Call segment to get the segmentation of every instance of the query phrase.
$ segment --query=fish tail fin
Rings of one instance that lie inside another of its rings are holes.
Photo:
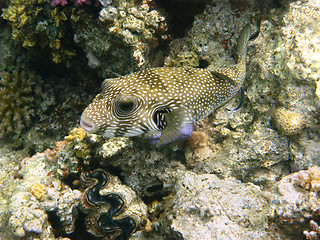
[[[250,38],[251,32],[251,27],[249,23],[248,24],[244,26],[237,40],[237,43],[236,52],[238,56],[238,63],[245,63],[248,42]]]

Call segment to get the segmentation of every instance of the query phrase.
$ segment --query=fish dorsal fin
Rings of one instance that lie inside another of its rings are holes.
[[[118,78],[108,78],[104,80],[101,85],[101,91],[102,93],[105,92],[114,87],[117,81],[115,80]]]
[[[168,113],[165,113],[165,118],[166,124],[164,128],[161,133],[161,136],[156,146],[158,148],[160,147],[162,143],[167,142],[172,142],[176,139],[177,139],[180,134],[182,128],[186,125],[185,122],[186,111],[182,109],[176,109]]]
[[[238,60],[237,63],[245,62],[245,61],[247,50],[248,41],[249,41],[251,34],[251,28],[250,24],[246,24],[241,31],[239,36],[237,40],[236,52],[238,56]]]

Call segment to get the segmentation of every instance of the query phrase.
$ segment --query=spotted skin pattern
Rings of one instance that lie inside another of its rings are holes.
[[[165,138],[174,139],[178,134],[178,130],[186,126],[204,118],[233,98],[239,90],[245,78],[246,71],[245,62],[247,45],[250,35],[250,25],[246,25],[242,31],[238,40],[238,63],[234,66],[218,69],[211,71],[207,69],[174,67],[162,67],[146,69],[141,71],[117,78],[107,79],[102,83],[102,91],[84,111],[82,114],[80,123],[83,128],[89,132],[94,133],[101,134],[107,137],[127,137],[136,136],[144,133],[153,134],[161,132],[162,142]]]

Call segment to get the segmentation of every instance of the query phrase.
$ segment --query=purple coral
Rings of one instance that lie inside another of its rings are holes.
[[[75,6],[79,6],[85,3],[85,4],[90,5],[91,3],[91,1],[89,0],[74,0],[74,4]]]
[[[65,5],[68,3],[67,0],[55,0],[51,1],[51,6],[56,7],[54,6],[60,5],[64,6]]]
[[[51,6],[56,7],[57,5],[61,5],[64,6],[69,3],[66,1],[68,0],[52,0],[51,2]],[[89,0],[71,0],[74,2],[74,6],[79,6],[85,4],[90,5],[91,3],[91,1]]]

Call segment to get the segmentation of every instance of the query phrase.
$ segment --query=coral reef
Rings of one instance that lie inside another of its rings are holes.
[[[12,38],[26,48],[35,50],[30,54],[42,58],[49,53],[53,62],[58,63],[65,62],[69,68],[74,63],[70,61],[76,56],[76,45],[82,49],[85,53],[90,67],[98,70],[103,77],[110,76],[110,72],[127,73],[131,70],[127,68],[136,69],[144,64],[149,65],[151,50],[158,46],[159,42],[168,40],[170,37],[167,33],[167,26],[164,17],[160,14],[159,10],[155,9],[152,1],[136,1],[132,0],[128,1],[119,0],[115,1],[98,1],[94,2],[83,0],[69,1],[31,0],[25,1],[13,0],[8,2],[7,8],[4,8],[1,17],[10,23],[12,30]],[[86,59],[83,60],[82,50],[78,60],[85,64]],[[123,61],[114,61],[118,59],[124,60],[123,56],[128,56],[124,64]],[[99,18],[96,18],[96,11],[100,9]],[[118,51],[113,51],[116,47]],[[108,69],[104,68],[109,65]]]
[[[58,142],[55,150],[48,150],[42,153],[38,153],[30,158],[27,158],[22,161],[22,167],[19,173],[23,178],[25,182],[25,186],[29,188],[32,194],[35,185],[42,185],[42,188],[45,188],[45,194],[40,200],[39,198],[41,209],[48,211],[54,211],[59,218],[64,228],[64,231],[69,234],[74,232],[74,226],[77,215],[76,209],[80,201],[81,193],[77,190],[73,190],[68,186],[64,184],[58,179],[56,178],[54,173],[57,172],[57,168],[49,163],[55,163],[58,157],[58,152],[62,150],[66,145],[62,142]]]
[[[320,208],[320,198],[318,194],[319,189],[320,169],[318,166],[314,166],[306,170],[302,170],[284,177],[276,185],[276,190],[274,195],[271,199],[271,210],[269,216],[279,222],[286,227],[284,229],[287,234],[296,234],[298,228],[302,228],[307,219],[311,219],[317,215]],[[300,234],[302,236],[302,229]]]
[[[108,30],[110,34],[120,37],[124,43],[132,47],[133,51],[133,56],[140,68],[145,62],[145,55],[149,50],[149,46],[155,47],[161,39],[165,39],[169,38],[166,32],[167,28],[164,17],[156,10],[149,9],[152,1],[145,0],[138,6],[133,0],[127,1],[119,0],[117,1],[113,1],[109,4],[105,2],[101,1],[104,8],[100,11],[100,15],[99,17],[100,21],[107,23]]]
[[[26,94],[26,111],[32,119],[39,117],[44,124],[30,123],[21,115],[23,132],[29,126],[44,132],[46,128],[56,129],[53,139],[64,134],[60,126],[73,129],[63,141],[57,142],[55,147],[44,151],[39,148],[21,152],[6,149],[0,138],[0,239],[58,239],[88,234],[85,228],[95,236],[112,236],[118,238],[165,240],[169,238],[176,239],[230,238],[245,239],[276,239],[319,238],[318,224],[320,204],[319,192],[320,182],[319,81],[319,3],[315,0],[293,1],[266,1],[264,11],[256,7],[262,1],[235,1],[217,0],[210,2],[203,13],[197,16],[186,38],[173,40],[165,64],[169,66],[192,66],[196,67],[229,65],[234,63],[232,46],[242,26],[248,22],[255,23],[256,38],[249,42],[247,78],[245,82],[246,99],[242,109],[230,111],[223,108],[207,119],[194,124],[195,131],[189,141],[173,144],[159,150],[149,145],[143,137],[105,139],[100,136],[85,133],[82,128],[75,128],[77,116],[66,112],[75,101],[81,109],[94,87],[91,80],[109,76],[115,72],[123,74],[137,69],[138,62],[143,67],[153,66],[154,48],[166,35],[166,20],[152,1],[99,0],[101,6],[83,4],[75,7],[72,0],[63,6],[63,0],[53,8],[50,0],[11,0],[0,4],[4,8],[0,27],[1,31],[0,60],[1,79],[0,88],[4,89],[3,79],[7,77],[9,83],[21,84],[20,80],[31,78],[30,84],[31,91],[20,88],[15,90],[13,96]],[[29,58],[15,45],[7,45],[12,33],[17,41],[41,54],[40,62],[48,54],[57,62],[66,60],[67,71],[60,71],[50,65],[45,70],[52,68],[55,76],[41,80],[20,63]],[[78,94],[56,81],[63,82],[69,73],[76,79]],[[30,145],[40,140],[36,131],[30,131],[26,137]],[[55,100],[50,91],[56,91],[60,99],[65,98],[57,108],[49,108]],[[87,69],[81,69],[86,60],[97,74],[88,78]],[[80,50],[74,63],[63,49],[74,53],[75,44]],[[86,189],[80,186],[79,174],[89,181],[84,183]],[[9,99],[7,94],[1,94],[0,99]],[[52,117],[53,112],[60,117],[58,121]],[[226,108],[236,105],[237,98]],[[46,135],[44,139],[47,143],[52,136]],[[41,114],[48,108],[51,114]],[[13,30],[8,35],[9,23]],[[11,56],[17,54],[20,60]],[[72,124],[66,124],[67,117]],[[35,152],[35,156],[25,158]],[[9,124],[14,125],[15,118]]]
[[[5,229],[7,225],[5,219],[9,222],[8,229],[13,236],[20,237],[24,236],[28,238],[38,238],[43,239],[47,237],[54,239],[53,229],[51,225],[48,221],[47,211],[52,212],[59,218],[64,232],[69,234],[75,231],[75,221],[77,217],[77,207],[80,202],[81,194],[79,190],[73,190],[68,186],[57,179],[56,168],[53,164],[57,161],[57,152],[65,146],[58,142],[55,150],[48,150],[42,153],[38,153],[31,157],[25,158],[22,161],[20,155],[17,159],[21,161],[20,170],[18,172],[18,162],[12,172],[8,172],[11,176],[17,175],[16,179],[7,177],[5,173],[9,170],[7,160],[4,153],[1,161],[8,166],[1,166],[1,181],[8,181],[7,183],[1,184],[1,188],[4,193],[1,197],[1,210],[3,214],[1,214],[1,230]]]
[[[10,72],[4,71],[0,72],[0,137],[10,134],[20,135],[26,127],[30,126],[32,118],[35,114],[34,107],[34,92],[33,85],[35,84],[37,76],[33,73],[26,70],[18,68]]]
[[[9,219],[9,225],[8,223],[9,228],[15,236],[20,237],[25,237],[27,233],[41,233],[44,231],[46,220],[47,222],[47,216],[44,210],[40,208],[40,204],[39,203],[34,196],[33,196],[28,192],[19,192],[11,197],[9,207],[11,215]]]
[[[85,184],[90,186],[86,190],[82,202],[82,207],[88,214],[86,221],[87,223],[87,231],[98,237],[107,237],[111,239],[129,239],[130,235],[134,232],[145,226],[148,222],[146,218],[147,211],[147,207],[136,195],[132,189],[121,184],[118,178],[110,175],[101,169],[97,169],[92,172],[82,174],[82,179]]]
[[[285,106],[287,109],[292,110],[303,117],[305,124],[305,128],[300,131],[300,141],[292,143],[291,152],[294,160],[292,164],[292,170],[297,171],[307,168],[312,165],[319,165],[320,150],[319,145],[320,145],[319,130],[317,124],[319,113],[319,102],[316,91],[319,80],[318,80],[320,65],[317,57],[320,52],[320,44],[317,38],[320,29],[318,24],[314,23],[320,19],[319,9],[319,3],[313,0],[300,2],[293,2],[289,4],[288,10],[283,17],[283,25],[281,29],[280,36],[276,39],[282,39],[276,45],[274,61],[274,73],[280,80],[281,91],[279,93],[278,100],[281,106]],[[269,32],[272,31],[273,26],[269,25]]]
[[[62,10],[58,8],[50,8],[50,0],[27,0],[29,1],[12,0],[6,9],[3,9],[3,13],[1,17],[9,21],[12,27],[12,38],[21,43],[23,47],[28,48],[40,47],[41,48],[49,48],[52,55],[52,61],[58,63],[64,60],[67,60],[75,56],[75,50],[72,46],[72,38],[66,22],[76,12],[70,12],[73,10],[64,8]]]
[[[175,185],[175,195],[167,197],[164,214],[167,223],[154,223],[163,231],[172,231],[182,239],[261,239],[267,236],[265,229],[267,225],[267,216],[269,205],[267,201],[261,195],[261,190],[256,186],[252,184],[241,183],[233,179],[220,180],[217,176],[210,174],[199,175],[188,171],[181,171],[177,177],[178,180]]]
[[[126,74],[137,70],[142,67],[150,67],[152,62],[153,65],[162,64],[162,53],[154,53],[153,50],[162,42],[168,40],[167,28],[164,17],[160,13],[158,9],[154,8],[152,1],[133,1],[116,0],[114,1],[99,1],[102,8],[99,13],[99,19],[94,18],[86,12],[79,16],[79,22],[72,22],[75,43],[84,51],[88,61],[88,65],[96,71],[104,78],[114,77],[113,73]],[[86,19],[85,22],[81,16],[86,13]]]

